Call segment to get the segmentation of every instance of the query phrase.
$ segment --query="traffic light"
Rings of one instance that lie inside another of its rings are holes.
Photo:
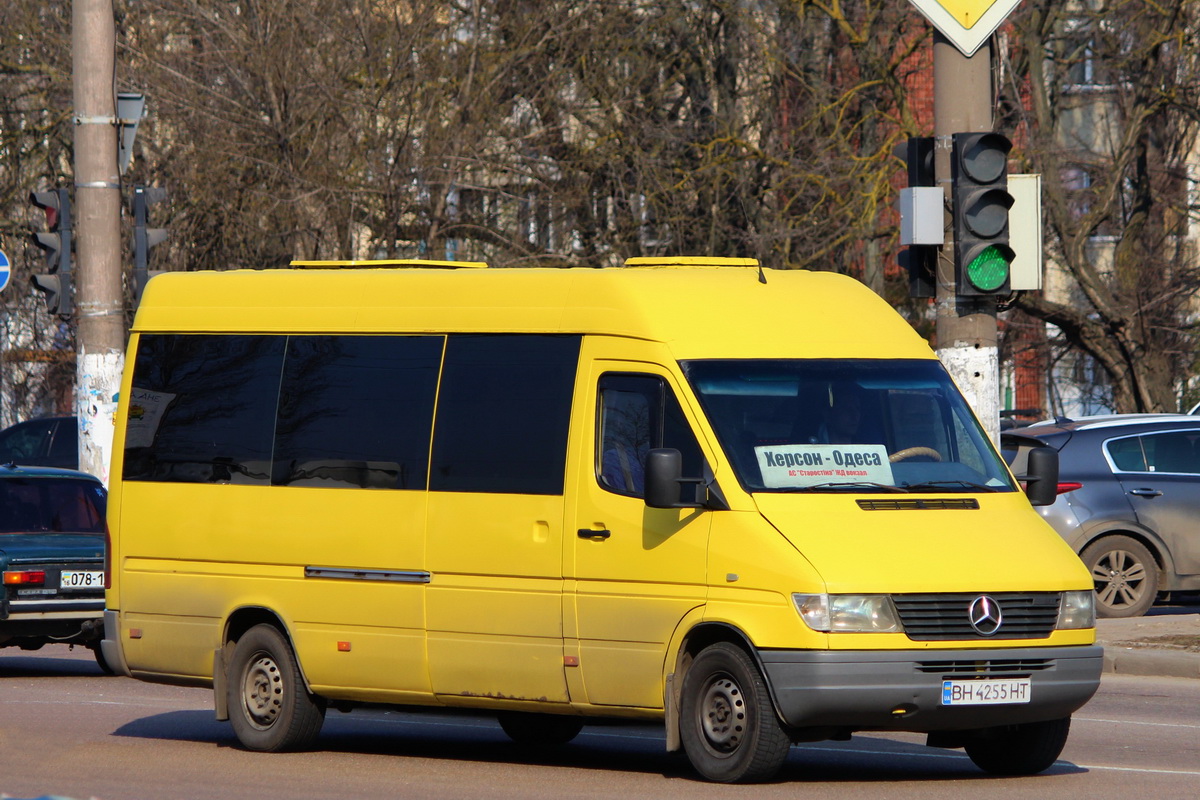
[[[148,279],[148,254],[150,249],[166,240],[168,231],[164,228],[147,228],[149,207],[153,205],[167,200],[167,190],[163,187],[151,187],[135,185],[132,201],[134,221],[134,280],[135,302],[139,301]]]
[[[900,252],[898,259],[900,266],[908,272],[910,297],[931,298],[936,296],[936,271],[938,255],[944,240],[944,202],[942,190],[937,187],[934,171],[934,137],[909,137],[902,148],[897,148],[897,155],[902,155],[907,165],[908,187],[900,191],[901,243],[908,248]]]
[[[964,296],[983,296],[1006,295],[1010,293],[1010,275],[1014,252],[1009,243],[1008,215],[1014,201],[1007,188],[1007,160],[1012,144],[1005,136],[992,132],[953,133],[952,168],[953,220],[955,240],[955,267],[957,294]]]
[[[73,312],[71,272],[72,226],[69,191],[64,188],[30,193],[30,199],[33,204],[44,211],[48,230],[33,233],[33,243],[45,253],[45,261],[48,272],[44,274],[33,274],[31,280],[36,289],[45,294],[48,312],[66,316]]]

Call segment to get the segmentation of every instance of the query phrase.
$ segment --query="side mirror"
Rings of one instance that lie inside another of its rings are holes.
[[[703,503],[693,502],[680,502],[682,486],[686,483],[699,484],[703,479],[686,479],[682,477],[682,456],[679,450],[670,448],[651,449],[647,455],[645,465],[645,504],[653,508],[693,508],[702,507]]]
[[[1045,506],[1053,504],[1057,496],[1059,465],[1058,452],[1052,448],[1043,446],[1030,449],[1027,456],[1027,474],[1018,478],[1026,483],[1026,494],[1032,506]]]

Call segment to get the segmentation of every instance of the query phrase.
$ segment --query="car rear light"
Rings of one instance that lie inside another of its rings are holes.
[[[1057,485],[1057,494],[1060,495],[1074,491],[1082,488],[1083,484],[1079,482],[1059,482]]]
[[[44,570],[30,570],[26,571],[5,571],[3,574],[3,583],[6,585],[40,585],[45,583],[45,576],[46,574]]]

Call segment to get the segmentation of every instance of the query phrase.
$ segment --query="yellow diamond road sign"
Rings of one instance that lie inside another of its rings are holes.
[[[960,52],[969,57],[985,42],[1021,0],[909,0]]]

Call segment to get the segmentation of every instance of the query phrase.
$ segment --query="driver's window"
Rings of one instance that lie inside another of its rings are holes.
[[[597,461],[597,478],[601,486],[612,492],[640,498],[644,496],[644,469],[646,456],[650,449],[665,447],[678,449],[682,453],[684,474],[699,476],[701,469],[700,449],[679,404],[670,388],[658,376],[610,373],[601,377],[599,385]]]

